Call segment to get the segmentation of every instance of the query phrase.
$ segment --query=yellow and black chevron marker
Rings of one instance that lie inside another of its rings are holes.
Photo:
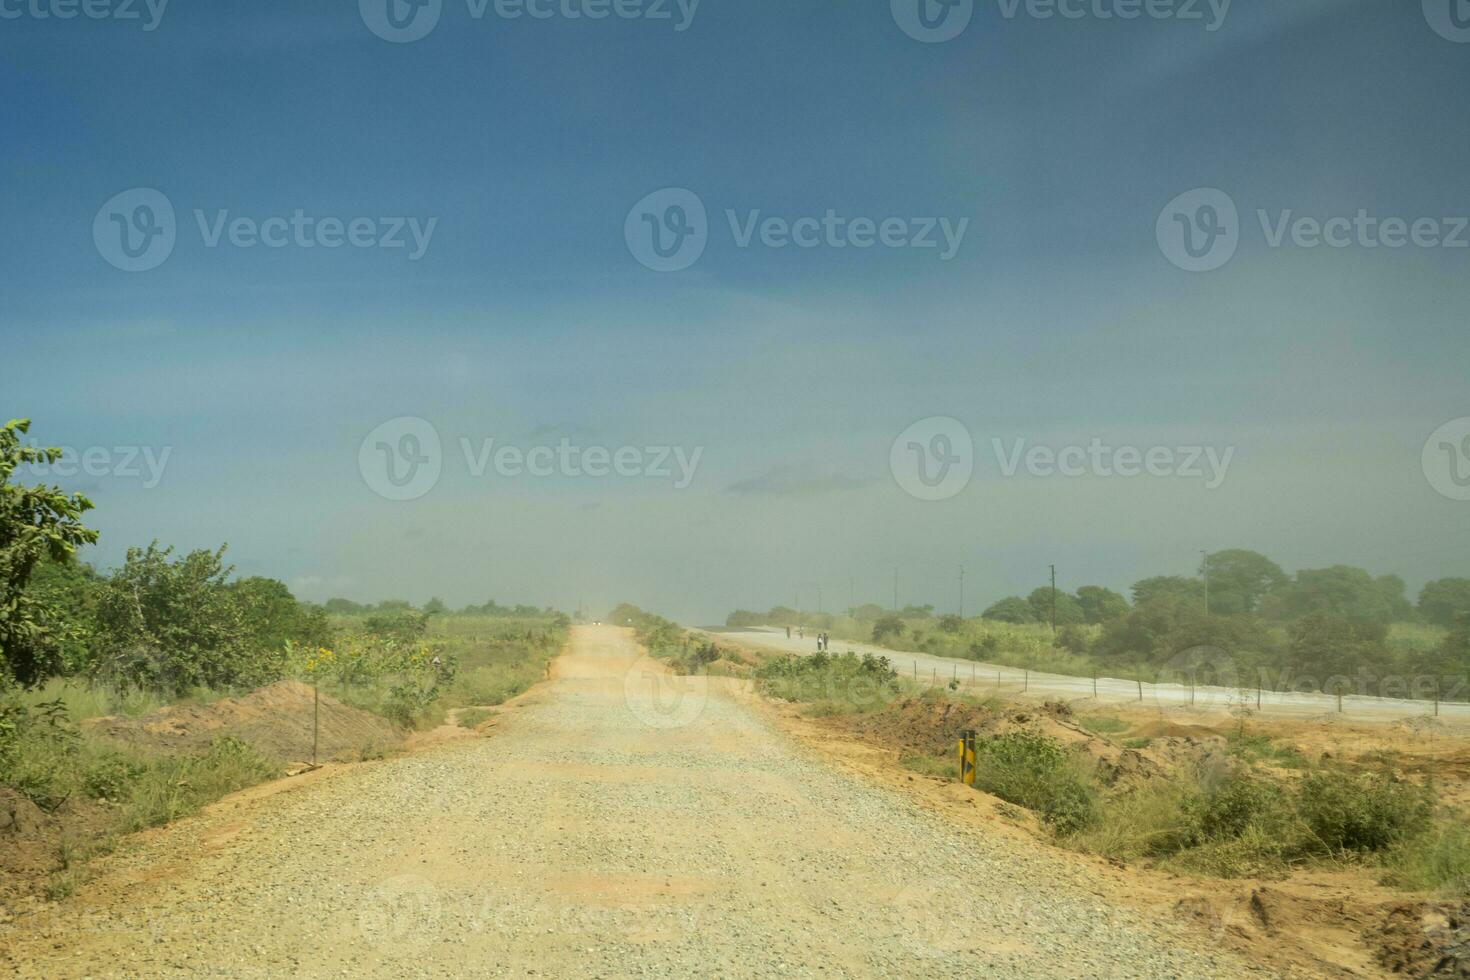
[[[959,771],[959,780],[966,785],[974,785],[975,779],[976,745],[976,732],[972,730],[963,731],[958,741]]]

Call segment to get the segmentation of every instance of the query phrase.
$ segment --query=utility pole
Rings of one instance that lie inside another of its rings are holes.
[[[958,612],[959,618],[964,619],[964,577],[965,571],[962,563],[959,567],[959,608]]]
[[[1208,619],[1210,612],[1209,581],[1209,571],[1208,564],[1209,554],[1207,550],[1202,550],[1202,570],[1204,582],[1204,596],[1205,614]]]
[[[1050,597],[1050,626],[1053,636],[1056,631],[1056,575],[1055,564],[1050,565],[1051,594]]]

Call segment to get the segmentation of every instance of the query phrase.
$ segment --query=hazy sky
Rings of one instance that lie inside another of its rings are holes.
[[[1052,561],[1066,587],[1193,571],[1201,548],[1256,547],[1291,569],[1347,562],[1423,580],[1470,571],[1470,507],[1454,478],[1470,471],[1470,422],[1423,448],[1437,428],[1469,416],[1470,204],[1470,39],[1443,2],[1153,3],[1203,18],[1118,17],[1130,0],[1069,0],[1070,18],[998,0],[953,8],[933,44],[919,41],[917,0],[882,2],[533,0],[545,19],[464,0],[391,10],[419,40],[385,41],[384,0],[318,3],[176,0],[135,20],[43,17],[53,0],[0,0],[1,416],[32,416],[39,441],[95,451],[90,470],[56,480],[93,496],[101,565],[154,538],[188,549],[227,541],[240,572],[282,577],[302,596],[520,601],[601,610],[624,598],[688,620],[717,620],[735,606],[890,601],[895,567],[902,601],[956,605],[958,564],[965,563],[968,608],[1041,584]],[[1156,452],[1150,474],[1122,478],[1092,447]],[[1066,475],[1013,460],[1018,441],[1071,452]],[[1321,245],[1297,219],[1353,218]],[[680,271],[656,271],[650,228],[675,252]],[[495,459],[509,445],[546,477]],[[1393,218],[1418,237],[1392,249]]]

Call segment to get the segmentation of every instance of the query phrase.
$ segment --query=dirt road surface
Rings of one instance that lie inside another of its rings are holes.
[[[1159,670],[1169,682],[1151,684],[1106,677],[1097,679],[1096,697],[1099,703],[1136,704],[1163,709],[1225,710],[1238,705],[1282,718],[1387,722],[1436,716],[1446,723],[1470,723],[1470,704],[1366,696],[1344,695],[1340,708],[1336,696],[1317,693],[1260,691],[1259,703],[1247,668],[1235,666],[1224,651],[1201,646],[1176,658],[1177,662]],[[922,653],[900,652],[863,643],[833,639],[832,653],[869,653],[888,657],[900,674],[922,683],[948,684],[952,679],[983,694],[998,692],[1012,697],[1024,691],[1035,698],[1094,698],[1094,679],[1032,671]],[[768,651],[806,655],[816,652],[814,635],[785,637],[784,631],[769,629],[703,630],[707,635]],[[1233,686],[1223,687],[1198,682],[1192,690],[1187,681],[1191,678],[1228,678]]]
[[[711,681],[671,677],[638,653],[627,631],[579,626],[551,681],[504,711],[490,734],[391,759],[311,774],[268,793],[247,794],[134,842],[97,864],[97,876],[57,910],[0,926],[0,972],[27,977],[679,977],[704,976],[1121,977],[1240,976],[1249,968],[1177,926],[1110,903],[1084,867],[1045,849],[949,824],[904,796],[842,772],[775,729],[769,719]]]

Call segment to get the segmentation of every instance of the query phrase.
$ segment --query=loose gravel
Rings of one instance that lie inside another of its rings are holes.
[[[669,678],[641,659],[622,630],[580,627],[554,681],[504,714],[494,735],[355,767],[295,790],[184,821],[101,862],[99,879],[52,915],[24,918],[0,929],[0,973],[12,966],[21,977],[978,977],[1203,977],[1243,975],[1250,968],[1225,953],[1201,947],[1174,926],[1104,902],[1084,867],[1044,848],[961,828],[811,756],[732,698],[694,678]]]

